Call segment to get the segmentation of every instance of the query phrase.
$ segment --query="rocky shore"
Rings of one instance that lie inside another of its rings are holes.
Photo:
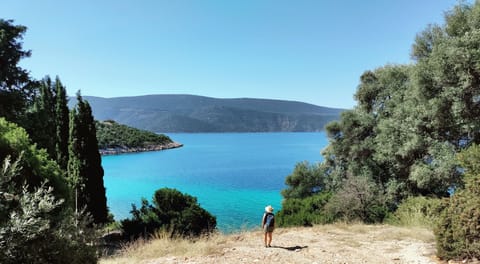
[[[172,142],[170,143],[158,145],[151,145],[140,147],[136,147],[118,146],[109,148],[99,149],[100,154],[103,155],[114,155],[128,153],[144,152],[149,151],[157,151],[169,149],[178,148],[183,146],[183,144],[176,142]]]

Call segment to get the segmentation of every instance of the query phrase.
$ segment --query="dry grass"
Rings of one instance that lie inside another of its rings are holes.
[[[435,237],[432,231],[424,228],[418,227],[394,227],[388,226],[388,228],[385,228],[381,233],[383,239],[387,240],[400,240],[409,238],[428,243],[432,243],[435,241]]]
[[[140,239],[134,242],[123,245],[121,252],[118,255],[101,259],[100,263],[106,264],[113,263],[141,263],[153,259],[165,256],[189,257],[196,256],[200,256],[216,254],[220,252],[221,245],[226,243],[227,237],[221,234],[214,234],[207,237],[203,237],[195,239],[179,238],[170,238],[166,232],[160,232],[153,236],[152,240],[144,240]]]
[[[408,227],[403,226],[381,225],[368,225],[361,223],[334,223],[336,224],[322,226],[322,229],[329,230],[342,230],[346,232],[358,234],[367,234],[374,238],[378,240],[397,240],[412,239],[428,243],[434,242],[435,238],[433,232],[426,228],[416,226]]]
[[[166,232],[159,233],[151,240],[147,241],[141,240],[125,245],[119,254],[113,257],[104,258],[99,261],[103,264],[120,263],[156,263],[154,259],[167,258],[175,258],[179,260],[193,257],[220,256],[224,254],[226,249],[245,247],[255,250],[262,244],[262,233],[258,230],[249,231],[244,230],[233,234],[224,234],[218,233],[205,237],[192,240],[180,238],[169,238]],[[431,231],[423,228],[411,228],[386,225],[367,225],[359,223],[338,223],[329,225],[320,225],[309,228],[296,227],[292,228],[280,228],[275,231],[275,239],[281,238],[284,234],[288,236],[293,233],[295,238],[299,239],[300,232],[306,236],[306,241],[315,240],[326,237],[330,237],[340,245],[358,248],[367,241],[376,241],[379,243],[391,241],[397,241],[406,240],[410,241],[415,240],[428,243],[433,243],[434,237]]]

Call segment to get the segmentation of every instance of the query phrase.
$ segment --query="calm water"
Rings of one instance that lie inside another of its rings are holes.
[[[328,143],[324,132],[318,133],[224,133],[190,134],[176,133],[168,134],[173,140],[185,144],[182,148],[163,151],[107,156],[102,156],[102,164],[105,171],[104,181],[107,191],[107,200],[109,208],[117,220],[130,217],[131,203],[139,204],[142,197],[147,198],[150,202],[155,190],[165,187],[173,188],[196,197],[201,206],[217,217],[217,225],[220,230],[225,232],[258,226],[265,206],[271,204],[277,212],[281,205],[281,190],[285,188],[285,177],[292,172],[296,163],[304,161],[317,162],[322,160],[320,152]]]

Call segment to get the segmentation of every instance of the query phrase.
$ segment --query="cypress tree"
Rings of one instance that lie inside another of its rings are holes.
[[[78,202],[76,206],[77,210],[84,207],[92,216],[95,223],[103,223],[107,222],[108,212],[106,201],[105,190],[103,179],[104,172],[101,163],[101,157],[98,148],[98,142],[96,136],[96,131],[95,124],[90,105],[82,99],[79,92],[76,97],[78,102],[70,117],[70,137],[69,158],[68,167],[70,180],[76,191],[76,195]]]
[[[67,105],[68,101],[65,87],[62,84],[58,76],[57,75],[55,82],[56,104],[55,103],[56,127],[56,145],[55,149],[57,162],[62,170],[67,171],[68,155],[69,126],[69,110]]]
[[[33,106],[28,114],[30,121],[26,123],[26,128],[34,142],[41,148],[46,149],[49,156],[57,161],[61,168],[65,171],[67,170],[68,151],[68,128],[69,122],[67,100],[65,87],[62,84],[58,76],[54,82],[47,75],[40,83],[38,95],[34,99]]]
[[[80,174],[80,147],[77,126],[78,123],[77,118],[77,111],[74,107],[69,115],[69,136],[68,153],[67,174],[68,182],[70,186],[73,191],[73,198],[75,211],[78,212],[79,207],[78,200],[79,193],[81,193],[83,189],[83,185],[81,181]]]
[[[48,154],[53,158],[55,157],[55,122],[55,100],[53,90],[53,85],[51,80],[49,76],[48,76],[42,80],[40,87],[40,95],[35,102],[35,107],[37,112],[37,116],[38,120],[35,121],[39,127],[34,131],[30,133],[35,139],[34,141],[42,148],[46,149]]]

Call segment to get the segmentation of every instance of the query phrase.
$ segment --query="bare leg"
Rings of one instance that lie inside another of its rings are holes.
[[[265,246],[269,245],[267,243],[267,234],[269,233],[265,232],[264,235],[264,242]]]
[[[269,232],[267,233],[268,235],[268,246],[271,246],[272,238],[272,236],[273,232]]]

